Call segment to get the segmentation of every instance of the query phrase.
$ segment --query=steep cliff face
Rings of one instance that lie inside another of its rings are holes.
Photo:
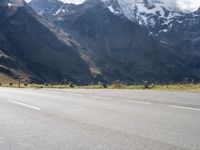
[[[117,80],[121,80],[125,82],[141,82],[145,80],[161,82],[179,82],[187,79],[196,81],[200,81],[200,46],[199,11],[191,13],[186,13],[177,8],[170,8],[162,2],[157,0],[138,0],[134,1],[120,0],[111,0],[107,1],[95,0],[86,0],[82,5],[67,4],[54,0],[33,0],[29,5],[35,9],[41,16],[34,12],[27,4],[22,1],[1,1],[0,18],[0,73],[17,79],[22,78],[29,81],[52,82],[60,82],[65,79],[78,83],[85,83],[102,81],[110,83]]]
[[[133,81],[135,82],[145,80],[152,80],[162,82],[177,81],[181,81],[185,78],[199,80],[199,67],[189,67],[198,62],[196,58],[194,62],[191,62],[195,56],[193,52],[191,54],[188,50],[186,55],[185,50],[179,49],[174,45],[172,46],[163,39],[167,36],[162,35],[167,29],[161,26],[169,22],[170,18],[176,18],[175,16],[182,13],[177,9],[170,10],[163,7],[164,4],[159,1],[142,1],[140,0],[136,1],[114,0],[105,1],[95,0],[86,0],[82,5],[74,5],[69,9],[69,4],[63,4],[63,13],[58,13],[53,20],[46,18],[53,22],[57,27],[62,28],[65,32],[70,34],[85,49],[82,52],[85,56],[94,62],[95,65],[90,68],[97,67],[95,71],[97,77],[102,80],[107,81],[112,81],[120,79],[124,81]],[[153,17],[157,22],[152,21]],[[127,15],[132,15],[128,17]]]
[[[53,26],[53,25],[37,15],[31,8],[24,3],[21,5],[17,4],[11,5],[6,1],[1,7],[0,12],[0,36],[1,64],[2,68],[9,70],[14,73],[13,78],[17,79],[26,76],[28,81],[51,82],[60,82],[64,79],[76,82],[86,83],[92,80],[90,73],[89,68],[82,58],[79,52],[80,46],[75,42],[65,33]],[[13,75],[7,71],[2,71],[4,74]]]

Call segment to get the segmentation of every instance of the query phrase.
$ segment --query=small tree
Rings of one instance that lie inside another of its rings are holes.
[[[62,79],[64,80],[62,81],[64,85],[66,85],[68,81],[66,79]]]
[[[150,85],[149,82],[150,81],[143,81],[144,88],[147,89],[148,89]]]
[[[98,83],[98,86],[102,86],[102,84],[100,80]]]
[[[69,86],[70,88],[74,88],[74,84],[71,82],[69,82]]]

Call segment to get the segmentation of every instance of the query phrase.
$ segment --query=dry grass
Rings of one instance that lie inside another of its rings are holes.
[[[5,75],[6,74],[1,74],[0,72],[0,82],[1,84],[14,83],[14,84],[18,82],[14,79],[10,77]]]
[[[200,84],[172,84],[170,85],[154,85],[156,86],[152,89],[163,90],[169,90],[184,91],[189,91],[196,92],[200,92]]]
[[[122,84],[108,85],[105,86],[101,85],[96,85],[80,86],[72,85],[74,86],[65,85],[47,84],[20,84],[20,88],[57,88],[66,89],[70,88],[83,89],[137,89],[162,90],[180,91],[187,91],[196,92],[200,92],[200,84],[177,84],[159,85],[155,85],[153,84],[146,87],[143,85],[126,85]],[[15,81],[16,82],[10,82],[4,83],[0,86],[7,87],[19,88],[19,84]],[[10,87],[9,83],[13,83],[12,87],[11,85]],[[11,81],[13,80],[8,80]]]

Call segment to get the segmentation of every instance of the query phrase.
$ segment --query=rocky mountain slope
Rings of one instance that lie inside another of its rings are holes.
[[[71,35],[73,39],[77,41],[84,49],[82,52],[89,62],[93,62],[90,67],[97,79],[111,82],[119,79],[125,81],[140,82],[144,80],[151,80],[161,82],[166,82],[173,81],[177,82],[182,81],[186,78],[192,80],[199,81],[200,77],[199,50],[199,34],[200,29],[198,27],[200,19],[198,11],[191,13],[186,13],[177,8],[171,8],[167,6],[159,0],[86,0],[82,5],[66,4],[59,2],[59,6],[55,4],[56,0],[33,0],[30,4],[37,12],[55,25]]]
[[[0,71],[3,76],[8,76],[16,80],[27,80],[27,82],[60,82],[64,79],[68,79],[73,82],[88,83],[92,80],[91,74],[88,66],[81,57],[79,50],[81,49],[79,45],[74,41],[65,33],[58,29],[53,25],[41,17],[36,14],[23,0],[5,0],[0,2]]]
[[[26,80],[29,82],[60,82],[64,79],[77,83],[86,84],[100,81],[110,83],[119,80],[126,83],[133,83],[142,82],[145,80],[162,83],[169,82],[181,82],[186,80],[200,82],[200,10],[193,12],[185,12],[177,7],[170,7],[160,0],[86,0],[82,5],[66,4],[57,0],[32,0],[28,5],[22,0],[2,0],[0,3],[0,77],[11,80]]]

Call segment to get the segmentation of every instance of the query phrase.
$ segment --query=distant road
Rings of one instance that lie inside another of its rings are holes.
[[[178,92],[138,90],[99,90],[77,89],[64,90],[58,89],[22,89],[0,88],[0,150],[200,150],[200,93]]]

